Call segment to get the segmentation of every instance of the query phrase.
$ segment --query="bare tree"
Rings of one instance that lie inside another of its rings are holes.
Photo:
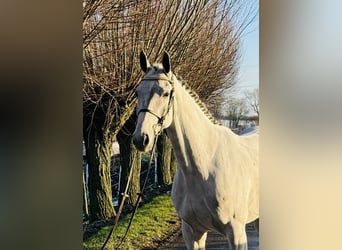
[[[259,118],[259,89],[257,88],[251,91],[246,91],[245,94],[246,101],[248,104],[257,115]]]
[[[238,128],[240,120],[245,116],[248,114],[249,110],[247,105],[244,99],[234,98],[235,97],[230,97],[223,111],[225,116],[228,117],[229,123],[229,127],[233,129]]]
[[[154,1],[108,1],[84,1],[85,16],[83,24],[84,36],[83,64],[84,68],[84,97],[83,102],[84,138],[87,151],[87,158],[89,165],[89,189],[91,220],[96,220],[110,217],[114,214],[110,181],[110,153],[109,149],[116,135],[121,131],[119,141],[121,151],[125,150],[125,157],[120,158],[123,164],[123,181],[128,180],[128,166],[134,157],[129,157],[131,154],[130,139],[123,136],[131,134],[134,121],[129,119],[133,114],[136,100],[134,94],[135,88],[141,74],[136,60],[140,51],[141,36],[144,32],[144,23],[153,22],[152,18],[146,18],[154,15],[157,10]],[[139,188],[139,181],[134,180],[135,188],[130,188],[132,201]],[[140,168],[134,168],[137,172]]]

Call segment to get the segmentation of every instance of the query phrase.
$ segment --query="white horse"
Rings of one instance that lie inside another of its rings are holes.
[[[230,129],[215,123],[205,107],[194,92],[182,85],[171,71],[170,57],[165,51],[161,64],[150,64],[142,51],[140,57],[140,65],[145,74],[136,91],[138,99],[137,111],[138,117],[136,128],[133,137],[134,144],[141,151],[150,151],[156,136],[161,129],[165,129],[171,141],[177,160],[178,167],[174,179],[172,190],[172,199],[175,207],[182,221],[182,234],[188,249],[205,249],[205,243],[208,231],[214,230],[226,236],[231,247],[230,249],[241,250],[247,249],[247,238],[245,228],[246,224],[259,218],[259,211],[258,135],[242,136],[235,135]]]

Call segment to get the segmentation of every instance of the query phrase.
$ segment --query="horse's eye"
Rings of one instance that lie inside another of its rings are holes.
[[[164,97],[168,97],[170,93],[169,92],[165,92],[161,95]]]

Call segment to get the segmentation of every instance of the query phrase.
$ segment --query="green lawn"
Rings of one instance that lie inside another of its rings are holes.
[[[180,226],[180,223],[169,194],[164,194],[153,198],[152,201],[139,208],[136,214],[125,242],[120,249],[131,249],[154,248],[156,244],[156,241],[165,237]],[[83,242],[83,248],[91,250],[100,249],[106,238],[109,232],[111,227],[108,226],[103,228],[95,235]],[[113,249],[117,247],[124,233],[130,218],[130,213],[120,220],[117,227],[106,247],[106,249]]]

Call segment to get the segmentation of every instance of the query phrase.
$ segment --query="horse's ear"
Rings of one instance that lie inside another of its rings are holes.
[[[166,73],[169,73],[171,69],[170,57],[168,53],[165,51],[163,55],[162,62],[162,64]]]
[[[146,73],[148,67],[150,67],[150,64],[146,56],[146,55],[143,50],[140,53],[140,65],[142,70]]]

